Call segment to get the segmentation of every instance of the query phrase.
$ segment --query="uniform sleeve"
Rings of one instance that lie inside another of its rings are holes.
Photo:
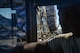
[[[60,43],[60,39],[56,38],[56,39],[49,40],[48,43],[49,46],[53,53],[62,53],[63,51],[63,50]]]

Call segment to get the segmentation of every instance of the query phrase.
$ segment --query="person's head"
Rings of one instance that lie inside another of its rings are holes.
[[[80,7],[71,7],[73,8],[66,9],[62,12],[59,13],[61,13],[60,16],[60,23],[62,28],[62,32],[65,33],[69,32],[73,32],[74,35],[80,35]]]

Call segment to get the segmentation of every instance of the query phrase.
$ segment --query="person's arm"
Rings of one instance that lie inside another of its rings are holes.
[[[61,41],[59,41],[63,38],[67,38],[73,35],[72,33],[68,33],[64,34],[60,34],[56,36],[55,37],[55,38],[49,41],[45,41],[37,42],[28,43],[22,46],[15,48],[15,52],[13,53],[23,53],[21,52],[26,53],[53,53],[51,52],[56,53],[63,53],[63,50],[61,45]]]
[[[42,41],[40,42],[36,42],[28,43],[22,46],[16,47],[14,49],[14,53],[52,53],[52,52],[49,47],[47,42],[46,41]]]
[[[53,39],[50,41],[46,41],[36,42],[28,43],[22,46],[15,48],[15,53],[23,53],[21,52],[26,53],[55,53],[62,52],[62,49],[59,43],[59,39],[55,38],[57,39]]]
[[[60,40],[58,39],[52,39],[52,40],[48,42],[49,41],[44,41],[36,42],[28,43],[22,46],[15,48],[15,53],[23,53],[21,52],[26,53],[53,53],[51,52],[56,53],[57,53],[61,51],[62,51],[61,48],[61,47],[58,41]]]

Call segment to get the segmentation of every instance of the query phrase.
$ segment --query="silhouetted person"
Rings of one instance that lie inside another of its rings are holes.
[[[62,0],[60,4],[60,6],[58,3],[59,7],[58,5],[59,9],[58,7],[59,11],[60,23],[61,25],[63,34],[60,34],[56,36],[52,39],[48,41],[34,42],[26,44],[22,45],[24,46],[16,47],[15,50],[16,52],[14,53],[23,53],[21,52],[26,53],[80,53],[80,4],[79,6],[80,2],[79,0]],[[51,0],[53,1],[57,3],[57,1],[55,0]],[[71,32],[73,33],[68,33]],[[43,0],[39,0],[41,1]]]

